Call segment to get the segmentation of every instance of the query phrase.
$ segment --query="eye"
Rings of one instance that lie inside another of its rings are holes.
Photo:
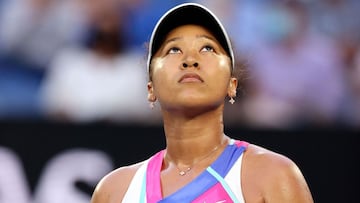
[[[204,46],[201,50],[202,53],[203,51],[206,52],[214,52],[214,48],[212,46],[208,45]]]
[[[174,54],[181,53],[181,50],[177,47],[173,47],[168,50],[168,54]]]

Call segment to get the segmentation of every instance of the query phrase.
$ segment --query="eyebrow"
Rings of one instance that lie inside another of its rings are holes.
[[[196,35],[196,38],[203,38],[208,39],[212,41],[216,42],[218,41],[214,38],[207,35]],[[168,44],[168,43],[182,39],[184,37],[176,37],[169,39],[164,42],[163,44]]]
[[[196,38],[205,38],[215,42],[216,42],[218,41],[214,38],[207,35],[197,35]]]
[[[164,45],[174,41],[176,41],[182,38],[183,37],[175,37],[170,39],[169,39],[165,41],[164,41],[163,45],[164,43]]]

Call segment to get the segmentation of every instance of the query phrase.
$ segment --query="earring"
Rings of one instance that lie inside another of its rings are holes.
[[[229,103],[234,104],[235,102],[235,101],[232,96],[229,101]]]
[[[154,109],[155,105],[155,102],[150,102],[149,105],[150,109]]]

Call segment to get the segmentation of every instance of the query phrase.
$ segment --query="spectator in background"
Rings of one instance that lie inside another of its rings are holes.
[[[156,119],[148,119],[147,115],[156,113],[148,107],[146,100],[147,93],[145,88],[147,80],[145,68],[145,63],[140,62],[142,52],[131,52],[124,48],[123,24],[127,19],[124,14],[119,8],[118,2],[110,0],[95,0],[90,4],[84,2],[84,6],[90,20],[89,36],[85,47],[69,47],[63,50],[55,57],[50,66],[44,82],[43,95],[43,102],[45,110],[52,119],[57,119],[75,122],[96,122],[100,121],[127,122],[156,123]]]
[[[83,14],[79,8],[79,2],[82,0],[64,0],[60,1],[52,0],[5,0],[0,2],[0,119],[13,119],[17,120],[26,119],[42,119],[42,109],[40,105],[39,91],[42,83],[43,75],[46,70],[48,63],[60,48],[68,44],[75,44],[79,42],[81,36],[84,23]]]
[[[83,0],[64,0],[60,1],[54,0],[11,0],[4,2],[0,15],[0,54],[7,57],[11,57],[20,60],[39,68],[46,68],[48,63],[60,48],[66,45],[78,43],[82,37],[84,25],[84,16],[78,4]]]
[[[360,38],[360,18],[357,18],[360,7],[360,1],[356,0],[328,0],[324,1],[309,1],[308,5],[309,13],[312,22],[321,33],[330,37],[337,41],[339,44],[343,44],[347,46],[356,46],[355,42],[359,42]]]
[[[344,73],[343,64],[340,58],[340,53],[338,47],[331,39],[327,38],[312,30],[308,15],[306,6],[300,1],[278,1],[268,8],[267,12],[263,14],[264,18],[263,30],[265,42],[254,49],[254,53],[249,59],[250,63],[249,68],[250,76],[248,94],[243,107],[247,123],[251,126],[278,128],[291,128],[305,125],[318,126],[328,126],[335,124],[339,111],[341,103],[345,96]]]
[[[347,95],[346,101],[343,102],[338,123],[345,126],[345,127],[360,126],[360,119],[359,86],[360,74],[358,66],[359,62],[358,56],[359,54],[360,34],[360,18],[357,17],[360,9],[360,1],[356,0],[328,0],[326,1],[313,1],[309,2],[310,15],[313,23],[320,32],[334,40],[337,44],[340,52],[340,58],[343,62],[344,66],[343,66],[346,76],[347,86],[350,88],[345,92]]]

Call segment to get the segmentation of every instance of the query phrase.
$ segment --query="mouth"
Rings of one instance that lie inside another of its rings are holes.
[[[183,75],[178,82],[181,83],[202,83],[203,81],[203,80],[198,74],[192,73],[187,73]]]

